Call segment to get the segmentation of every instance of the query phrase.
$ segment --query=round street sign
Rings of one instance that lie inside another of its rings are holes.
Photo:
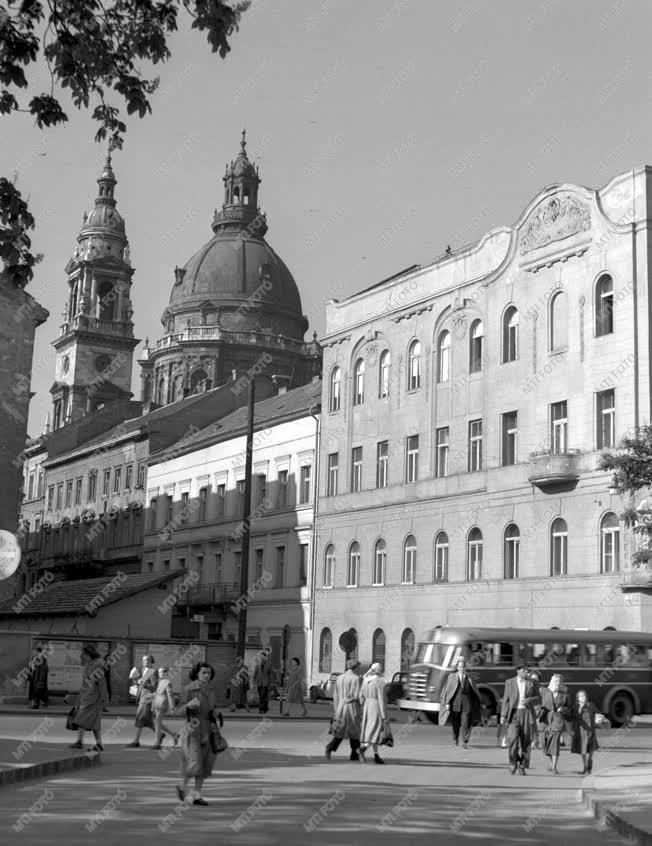
[[[21,550],[17,538],[10,532],[6,530],[0,530],[0,580],[5,579],[14,574],[18,567],[21,557]]]

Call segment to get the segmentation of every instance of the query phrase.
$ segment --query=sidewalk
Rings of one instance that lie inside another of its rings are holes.
[[[652,763],[642,762],[630,765],[624,765],[601,771],[597,774],[586,778],[581,791],[582,802],[590,810],[603,826],[609,826],[633,843],[643,846],[652,846]]]
[[[34,778],[43,778],[66,771],[81,769],[99,764],[101,755],[66,749],[59,744],[25,741],[21,743],[14,740],[0,738],[0,786]]]

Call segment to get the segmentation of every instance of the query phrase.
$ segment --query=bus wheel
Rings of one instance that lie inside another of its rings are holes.
[[[496,715],[496,702],[492,694],[485,691],[480,691],[480,699],[482,711],[481,722],[482,726],[488,726],[492,717]]]
[[[634,714],[634,704],[630,695],[625,692],[618,692],[611,700],[609,708],[609,717],[612,727],[617,728],[628,724],[631,720]]]
[[[439,713],[431,711],[424,711],[425,714],[429,721],[437,726],[439,723]]]

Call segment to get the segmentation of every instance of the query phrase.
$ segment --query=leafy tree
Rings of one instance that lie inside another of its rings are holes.
[[[636,505],[634,498],[638,492],[652,488],[652,425],[643,425],[633,434],[627,434],[618,441],[615,449],[602,451],[597,469],[613,473],[611,486],[620,493],[629,495],[630,501],[621,516],[626,525],[644,539],[640,549],[634,553],[633,559],[634,563],[647,563],[652,560],[652,507],[647,499]]]
[[[156,64],[172,57],[166,40],[177,28],[178,15],[187,13],[192,19],[192,28],[205,33],[212,50],[224,58],[230,50],[229,38],[238,28],[241,16],[250,4],[250,0],[236,0],[231,4],[217,0],[8,0],[0,9],[0,115],[23,112],[33,115],[37,126],[42,129],[65,123],[68,118],[58,97],[60,89],[67,89],[74,106],[79,109],[92,109],[92,117],[99,125],[95,137],[96,142],[108,139],[111,148],[122,148],[126,129],[121,108],[126,106],[126,113],[142,118],[151,112],[150,96],[157,90],[159,79],[143,77],[142,67],[145,62]],[[42,258],[32,253],[29,232],[34,229],[35,222],[22,195],[10,179],[0,177],[0,257],[4,265],[4,277],[23,287],[33,276],[33,266]],[[29,83],[28,73],[36,68],[40,60],[45,60],[50,76],[50,91],[39,92],[23,103]]]

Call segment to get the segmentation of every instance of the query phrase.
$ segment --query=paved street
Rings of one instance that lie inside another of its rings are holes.
[[[528,777],[511,776],[506,767],[506,751],[495,746],[495,728],[476,733],[473,745],[467,752],[452,748],[448,731],[425,724],[394,724],[396,747],[385,752],[386,766],[350,763],[344,744],[329,763],[322,756],[327,724],[322,721],[264,721],[226,720],[224,731],[232,748],[218,758],[214,776],[206,785],[207,808],[180,806],[173,790],[178,774],[177,752],[160,755],[148,748],[132,750],[123,747],[132,736],[131,720],[105,720],[106,749],[101,767],[0,789],[0,843],[4,844],[85,844],[99,836],[104,846],[124,846],[126,837],[156,838],[157,844],[188,842],[199,844],[352,844],[432,842],[433,836],[441,835],[447,845],[476,840],[506,844],[615,844],[627,842],[610,831],[600,831],[594,819],[579,804],[579,788],[589,782],[576,774],[580,758],[562,753],[559,777],[546,774],[541,753],[536,754]],[[596,771],[625,763],[633,766],[652,759],[652,729],[640,727],[619,735],[607,729],[599,734],[604,746],[615,745],[596,758]],[[0,735],[20,742],[43,723],[39,716],[2,716]],[[47,730],[47,743],[70,743],[73,736],[61,723]],[[145,742],[151,744],[153,735],[146,733]]]

